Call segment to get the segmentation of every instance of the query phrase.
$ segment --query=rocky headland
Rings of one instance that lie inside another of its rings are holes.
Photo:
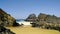
[[[46,29],[50,29],[59,30],[60,32],[60,17],[58,17],[54,15],[49,15],[42,13],[41,13],[37,16],[37,18],[35,14],[31,14],[27,17],[25,21],[30,21],[34,22],[30,24],[32,24],[32,27],[37,27]]]

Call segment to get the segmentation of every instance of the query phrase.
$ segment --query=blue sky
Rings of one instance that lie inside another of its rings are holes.
[[[60,17],[60,0],[0,0],[0,8],[1,8],[6,12],[9,14],[11,14],[11,16],[12,16],[16,19],[24,19],[28,17],[28,15],[33,13],[37,15],[40,13],[50,14],[51,15],[55,15],[59,17]]]

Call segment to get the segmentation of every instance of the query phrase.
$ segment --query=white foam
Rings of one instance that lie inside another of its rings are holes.
[[[32,25],[30,23],[32,22],[23,21],[19,21],[21,22],[17,22],[20,24],[28,25]]]

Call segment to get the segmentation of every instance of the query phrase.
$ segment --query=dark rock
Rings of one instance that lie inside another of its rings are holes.
[[[13,26],[19,26],[21,25],[15,22],[17,21],[14,21]]]
[[[9,30],[11,29],[6,29],[5,27],[1,26],[0,27],[0,34],[16,34],[13,32]]]

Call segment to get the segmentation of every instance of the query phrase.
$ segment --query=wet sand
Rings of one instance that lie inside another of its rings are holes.
[[[19,34],[60,34],[60,32],[56,30],[50,30],[38,28],[34,28],[30,26],[19,26],[17,27],[5,27],[7,28],[14,32],[14,33]]]

